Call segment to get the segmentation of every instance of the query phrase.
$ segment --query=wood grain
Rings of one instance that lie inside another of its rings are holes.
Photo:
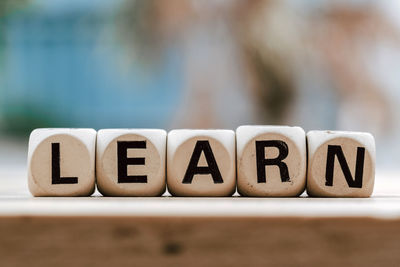
[[[397,266],[400,258],[400,184],[397,173],[379,173],[376,180],[376,187],[372,197],[364,199],[351,199],[309,198],[304,196],[300,198],[178,198],[166,196],[161,198],[101,198],[98,193],[91,197],[77,198],[34,198],[30,196],[27,187],[24,169],[0,169],[0,266],[146,266],[151,265],[174,266],[310,266],[374,266],[378,265]]]
[[[23,216],[2,218],[0,222],[0,266],[146,266],[283,266],[375,266],[379,265],[396,266],[400,260],[400,221],[364,218],[279,218],[169,217],[165,218],[105,217],[56,217]]]

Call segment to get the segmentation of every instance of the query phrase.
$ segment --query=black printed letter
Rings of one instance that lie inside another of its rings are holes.
[[[365,152],[365,148],[359,147],[357,149],[357,155],[355,171],[355,178],[354,180],[351,173],[347,163],[341,146],[332,145],[328,145],[328,149],[326,169],[326,181],[325,186],[333,186],[334,166],[335,156],[337,156],[339,162],[344,175],[348,185],[353,188],[362,188],[362,184],[364,164]]]
[[[257,183],[266,183],[266,171],[265,166],[270,165],[275,165],[279,167],[282,182],[290,182],[290,179],[287,165],[282,161],[287,157],[289,152],[287,144],[285,142],[277,140],[272,140],[268,141],[256,141],[256,152],[257,174]],[[275,147],[279,150],[279,154],[277,158],[271,159],[265,159],[265,147]]]
[[[211,148],[208,140],[203,141],[197,141],[194,151],[191,158],[182,183],[187,184],[193,183],[192,182],[194,175],[199,174],[203,175],[207,174],[211,174],[213,179],[214,183],[224,183]],[[200,158],[202,152],[203,152],[208,166],[198,166],[198,162]]]
[[[128,165],[145,165],[145,158],[127,158],[127,150],[132,148],[141,149],[146,149],[146,141],[117,141],[118,171],[118,183],[147,183],[147,175],[136,175],[128,176],[127,169]]]
[[[61,177],[60,164],[60,143],[52,143],[52,184],[77,184],[78,182],[78,177]]]

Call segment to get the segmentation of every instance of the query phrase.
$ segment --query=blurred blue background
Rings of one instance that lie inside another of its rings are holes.
[[[129,69],[123,69],[120,61],[124,52],[119,42],[106,30],[115,24],[117,10],[122,1],[81,1],[27,1],[2,18],[2,48],[0,85],[1,89],[1,112],[4,131],[25,132],[37,127],[105,127],[165,127],[179,98],[181,79],[182,60],[176,51],[171,51],[166,54],[157,70],[144,73],[137,64],[131,64]]]
[[[399,0],[376,1],[360,0],[345,1],[267,0],[242,1],[238,0],[158,0],[1,0],[0,5],[0,160],[6,161],[14,151],[23,151],[15,157],[25,155],[27,137],[32,129],[40,127],[144,128],[235,128],[242,124],[285,124],[302,126],[305,130],[322,129],[368,131],[376,135],[378,148],[378,165],[383,168],[397,168],[396,152],[400,147],[400,74]]]

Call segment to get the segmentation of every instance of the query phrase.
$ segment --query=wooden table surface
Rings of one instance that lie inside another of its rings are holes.
[[[400,263],[400,181],[396,172],[378,172],[373,197],[365,199],[301,198],[244,198],[236,196],[229,198],[178,198],[167,196],[156,198],[105,198],[96,193],[93,197],[77,198],[32,198],[27,189],[26,172],[23,166],[0,168],[0,266],[24,266],[29,265],[52,266],[107,266],[111,265],[126,266],[158,265],[173,266],[187,265],[198,266],[263,266],[267,265],[278,266],[319,265],[374,266],[380,264],[396,266]]]
[[[181,216],[186,217],[208,217],[212,216],[237,217],[365,217],[400,219],[400,177],[394,172],[378,172],[374,192],[372,198],[308,198],[305,193],[300,198],[246,198],[238,196],[223,198],[194,198],[172,197],[167,193],[162,197],[153,198],[135,197],[103,197],[97,192],[91,197],[70,198],[66,197],[55,197],[35,198],[30,195],[27,185],[25,167],[19,170],[11,169],[0,169],[0,216],[19,216],[32,215],[55,216],[112,216],[161,217]]]

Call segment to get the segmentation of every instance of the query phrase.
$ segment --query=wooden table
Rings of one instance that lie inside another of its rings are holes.
[[[171,266],[276,266],[286,265],[331,266],[338,265],[349,266],[382,265],[397,266],[400,262],[400,182],[396,173],[378,172],[374,196],[367,199],[326,199],[302,197],[298,198],[175,198],[171,197],[153,198],[105,198],[97,195],[87,198],[32,198],[27,190],[24,168],[0,169],[0,266],[25,266],[29,265],[52,266],[134,266],[148,265]]]

